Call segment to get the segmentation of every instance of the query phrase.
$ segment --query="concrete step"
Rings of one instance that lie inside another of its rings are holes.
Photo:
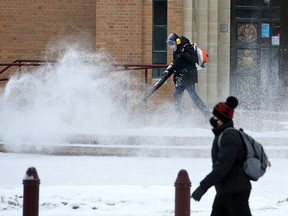
[[[192,147],[197,146],[206,147],[210,147],[213,141],[214,137],[210,136],[205,137],[201,136],[150,136],[128,135],[127,136],[119,135],[76,135],[68,138],[66,143],[77,144],[93,144],[109,146],[109,145],[120,146],[118,145],[137,146],[144,146],[142,145],[151,146],[176,147],[188,147],[186,146]],[[279,136],[280,137],[275,137],[263,136],[261,137],[257,136],[253,136],[254,138],[265,146],[288,146],[288,138]]]
[[[60,145],[51,147],[37,146],[22,146],[19,148],[11,150],[2,145],[0,145],[1,152],[11,152],[16,153],[35,154],[56,155],[83,156],[83,155],[90,156],[106,156],[129,157],[176,157],[199,158],[209,158],[211,154],[211,148],[202,146],[186,147],[171,147],[155,146],[157,147],[149,146],[103,146],[82,144],[74,145]],[[264,148],[269,158],[288,158],[288,148],[283,146],[282,147]]]
[[[127,136],[115,135],[111,136],[89,135],[76,135],[69,138],[69,142],[59,145],[44,145],[40,143],[39,145],[18,145],[17,148],[12,148],[4,144],[5,143],[0,144],[0,151],[3,152],[28,153],[36,154],[63,155],[86,155],[95,156],[144,157],[186,157],[197,158],[210,157],[211,145],[214,137],[186,137],[164,136],[166,137],[158,136]],[[263,143],[268,156],[271,158],[288,158],[288,139],[280,137],[272,138],[274,137],[257,137],[258,141]]]

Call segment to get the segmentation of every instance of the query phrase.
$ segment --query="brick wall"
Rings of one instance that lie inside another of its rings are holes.
[[[152,0],[146,0],[141,1],[137,0],[96,0],[96,48],[99,49],[104,48],[113,56],[114,56],[119,64],[152,64]],[[182,22],[183,4],[182,0],[168,0],[168,32],[176,32],[182,35]],[[154,103],[172,99],[173,87],[172,77],[157,91],[157,93],[150,98]],[[152,81],[152,73],[150,70],[148,79],[150,87],[152,85],[157,81]],[[168,52],[168,63],[172,62],[172,52]],[[141,76],[141,72],[136,74]]]
[[[168,3],[168,34],[172,33],[173,32],[178,33],[179,36],[183,34],[183,1],[181,0],[169,0]],[[172,52],[168,52],[168,64],[170,59],[171,62],[172,58]]]
[[[152,1],[150,0],[143,0],[143,10],[142,17],[143,15],[142,38],[143,38],[142,45],[143,62],[141,63],[151,64],[152,62]]]
[[[114,57],[119,64],[152,64],[152,0],[146,0],[141,1],[137,0],[62,0],[0,0],[0,63],[11,62],[16,59],[43,59],[45,56],[45,50],[50,43],[60,40],[68,42],[77,40],[81,42],[85,48],[94,50],[105,49]],[[168,33],[175,32],[182,34],[182,13],[183,11],[182,0],[168,0]],[[170,78],[166,84],[159,89],[155,98],[158,101],[163,99],[172,98],[173,86],[172,78]],[[141,78],[139,82],[144,82],[144,73],[139,71],[134,74]],[[152,82],[152,74],[150,70],[148,79],[151,87],[156,81]],[[172,60],[172,53],[169,49],[168,54],[168,65]],[[48,56],[49,60],[53,60],[54,56]]]
[[[43,57],[46,47],[48,43],[59,38],[71,38],[71,35],[76,35],[80,33],[86,32],[90,37],[95,38],[95,0],[28,0],[0,0],[0,7],[0,62],[10,62],[16,59],[39,59]],[[92,40],[90,46],[94,44]]]
[[[98,49],[105,48],[112,56],[116,56],[118,63],[123,64],[137,64],[142,63],[142,47],[143,39],[142,18],[143,8],[142,1],[136,0],[131,0],[127,1],[121,0],[96,0],[96,48]]]

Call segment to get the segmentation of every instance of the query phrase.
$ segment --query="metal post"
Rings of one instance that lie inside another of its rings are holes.
[[[190,216],[190,192],[191,184],[187,171],[182,169],[182,170],[179,171],[177,178],[175,182],[175,216]]]
[[[34,167],[30,167],[26,172],[25,176],[23,180],[24,189],[23,196],[23,216],[38,216],[39,212],[39,190],[40,180],[37,173],[36,169]]]

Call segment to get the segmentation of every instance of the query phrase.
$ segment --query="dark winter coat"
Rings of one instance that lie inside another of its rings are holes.
[[[215,136],[212,147],[212,156],[213,170],[201,181],[200,185],[204,190],[208,190],[212,186],[214,185],[218,194],[230,194],[247,191],[251,191],[251,185],[250,181],[242,169],[243,164],[246,152],[244,145],[242,142],[240,135],[236,130],[227,130],[222,136],[221,140],[220,147],[218,147],[218,140],[219,136],[225,129],[229,127],[233,127],[233,122],[232,120],[212,130],[214,131]]]
[[[182,36],[180,37],[181,41],[181,42],[178,46],[177,44],[177,49],[173,54],[173,64],[175,65],[174,82],[176,84],[178,80],[178,84],[184,86],[192,82],[196,84],[198,80],[197,69],[195,64],[198,62],[198,56],[196,52],[190,42],[186,37]]]

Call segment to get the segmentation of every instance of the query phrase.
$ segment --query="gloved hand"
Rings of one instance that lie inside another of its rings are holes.
[[[200,186],[197,188],[196,189],[192,194],[191,197],[192,198],[197,201],[201,201],[200,200],[204,194],[205,194],[207,190],[205,190]]]
[[[173,63],[171,63],[166,69],[163,73],[163,77],[167,76],[169,72],[170,73],[173,73],[175,69],[175,67]]]
[[[166,69],[163,73],[162,77],[163,76],[164,77],[168,75],[169,71]]]

